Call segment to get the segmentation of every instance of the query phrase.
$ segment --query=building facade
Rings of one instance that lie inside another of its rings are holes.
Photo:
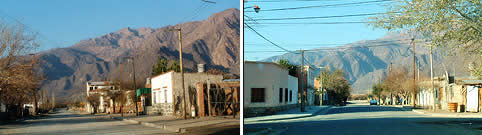
[[[98,110],[99,112],[104,113],[108,111],[107,109],[110,101],[106,100],[105,94],[104,90],[115,90],[115,86],[110,82],[106,81],[90,81],[86,83],[86,92],[87,96],[90,96],[91,94],[98,93],[100,94],[100,98],[99,100],[100,102]],[[94,111],[90,104],[88,103],[87,102],[86,107],[87,112],[92,112]]]
[[[184,98],[184,94],[182,90],[182,85],[181,74],[173,71],[171,71],[152,77],[151,81],[152,97],[152,114],[171,115],[180,115],[182,112],[182,105]],[[196,99],[196,84],[199,82],[204,82],[208,81],[215,82],[222,82],[224,76],[210,74],[203,72],[199,72],[195,73],[184,73],[184,84],[186,99],[187,112],[191,112],[191,106],[195,105]]]
[[[263,62],[245,61],[244,68],[245,77],[244,80],[244,91],[243,89],[244,97],[244,108],[245,116],[253,116],[260,115],[269,114],[290,108],[296,107],[298,103],[298,78],[288,74],[288,70],[282,67],[278,64],[269,62]]]

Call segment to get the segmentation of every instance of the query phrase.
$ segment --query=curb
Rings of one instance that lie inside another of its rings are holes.
[[[113,117],[111,116],[112,119],[123,121],[129,123],[142,125],[144,126],[156,128],[165,130],[178,133],[183,133],[187,131],[185,128],[172,128],[165,125],[158,125],[151,123],[147,122],[143,122],[135,120],[128,119],[124,119],[116,117]]]
[[[314,113],[313,112],[311,116],[319,115],[320,114],[324,114],[334,106],[329,106],[325,108],[319,110]]]
[[[428,113],[422,110],[414,110],[416,109],[412,110],[412,112],[414,112],[420,114],[426,115],[434,117],[449,117],[464,118],[482,118],[482,114],[477,116],[472,115],[456,114],[458,113],[450,114],[442,114],[432,113]]]

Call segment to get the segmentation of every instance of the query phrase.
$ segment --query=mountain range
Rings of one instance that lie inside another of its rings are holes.
[[[391,64],[393,68],[407,68],[411,77],[413,66],[413,50],[411,42],[411,33],[401,31],[389,33],[382,37],[374,40],[364,40],[351,43],[338,47],[326,47],[310,49],[309,51],[305,51],[304,55],[306,59],[306,63],[315,68],[315,74],[319,74],[319,67],[329,67],[330,70],[339,69],[343,70],[347,79],[352,84],[352,93],[359,94],[365,94],[369,92],[373,84],[377,83],[382,78],[388,73]],[[420,76],[430,76],[430,49],[427,43],[423,41],[422,36],[415,34],[417,38],[415,40],[415,52],[416,60],[420,68]],[[452,71],[449,66],[443,63],[444,57],[439,49],[433,49],[434,71],[435,76],[440,75],[446,71]],[[287,53],[277,56],[275,56],[264,59],[261,61],[276,62],[282,59],[287,59],[292,63],[297,65],[301,64],[301,54]],[[466,74],[464,70],[458,68],[457,71],[460,74]]]
[[[159,57],[172,61],[179,61],[179,41],[177,31],[169,31],[169,29],[180,28],[182,29],[183,66],[189,71],[197,71],[196,64],[205,64],[207,69],[217,69],[232,73],[236,75],[240,75],[239,44],[240,30],[239,9],[228,9],[214,14],[205,20],[182,23],[172,26],[167,26],[160,28],[125,28],[98,37],[82,40],[75,44],[69,47],[52,49],[38,53],[38,60],[41,64],[40,72],[44,74],[44,80],[42,85],[42,89],[52,90],[58,99],[77,98],[81,94],[85,93],[85,83],[88,81],[105,81],[119,79],[119,67],[122,63],[122,78],[131,79],[134,65],[135,67],[136,77],[144,82],[146,78],[151,76],[152,66],[157,61]],[[135,65],[124,58],[128,56],[133,56]]]

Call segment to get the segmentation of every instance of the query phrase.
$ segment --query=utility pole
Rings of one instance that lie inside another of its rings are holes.
[[[178,29],[179,37],[179,47],[180,53],[179,51],[180,59],[180,65],[181,79],[183,95],[183,102],[184,106],[183,110],[184,108],[183,118],[186,119],[186,97],[184,85],[184,79],[183,68],[183,64],[182,47],[182,35],[181,28]]]
[[[304,97],[305,92],[303,87],[304,81],[303,75],[304,73],[304,50],[300,50],[301,52],[301,69],[300,67],[301,71],[300,69],[301,79],[301,91],[302,89],[301,97],[302,101],[301,99],[301,112],[304,112],[304,105],[305,95]]]
[[[34,99],[34,116],[36,116],[38,111],[37,112],[38,108],[37,93],[37,89],[35,88],[33,93]],[[35,54],[29,54],[32,55],[31,71],[31,78],[33,81],[34,77],[33,79],[34,73],[35,58]]]
[[[380,92],[381,86],[381,74],[380,76],[378,86],[378,101],[379,99],[378,103],[379,107],[381,104],[381,96]]]
[[[321,107],[323,104],[323,98],[324,94],[323,85],[323,73],[322,75],[323,71],[321,69],[326,67],[319,67],[320,69],[320,90],[321,94],[320,101],[321,99],[320,104]]]
[[[133,73],[134,88],[135,100],[136,112],[136,116],[139,116],[138,110],[138,106],[137,101],[138,103],[137,99],[137,95],[136,92],[137,94],[136,90],[137,91],[136,81],[136,77],[135,70],[136,72],[135,67],[135,56],[133,57],[131,57],[133,62],[132,61]]]
[[[415,75],[415,63],[416,65],[415,60],[415,47],[414,36],[412,36],[411,43],[412,41],[413,49],[413,85],[412,100],[412,107],[415,108],[416,106],[416,92],[415,94],[416,90]]]
[[[391,101],[390,102],[392,106],[394,104],[393,99],[392,91],[390,91],[390,99]],[[389,73],[390,78],[391,77],[392,69],[392,62],[390,62]]]
[[[430,64],[431,76],[431,82],[432,94],[433,100],[432,98],[433,106],[433,111],[437,110],[436,109],[436,105],[435,100],[436,102],[435,98],[436,100],[436,93],[434,87],[434,82],[433,78],[434,80],[433,71],[433,59],[432,44],[430,47],[430,60],[431,66]]]
[[[120,105],[121,116],[123,119],[123,107],[125,98],[123,93],[122,92],[122,62],[119,62],[119,90],[121,93],[121,107]]]

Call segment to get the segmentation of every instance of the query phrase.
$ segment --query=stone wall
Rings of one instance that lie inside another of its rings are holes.
[[[272,115],[278,112],[279,112],[290,109],[298,107],[298,104],[287,104],[289,105],[285,105],[273,107],[254,107],[244,108],[244,117],[253,117],[257,116]]]
[[[173,115],[173,104],[171,103],[158,103],[156,104],[155,104],[151,107],[147,108],[147,114],[150,115]]]

